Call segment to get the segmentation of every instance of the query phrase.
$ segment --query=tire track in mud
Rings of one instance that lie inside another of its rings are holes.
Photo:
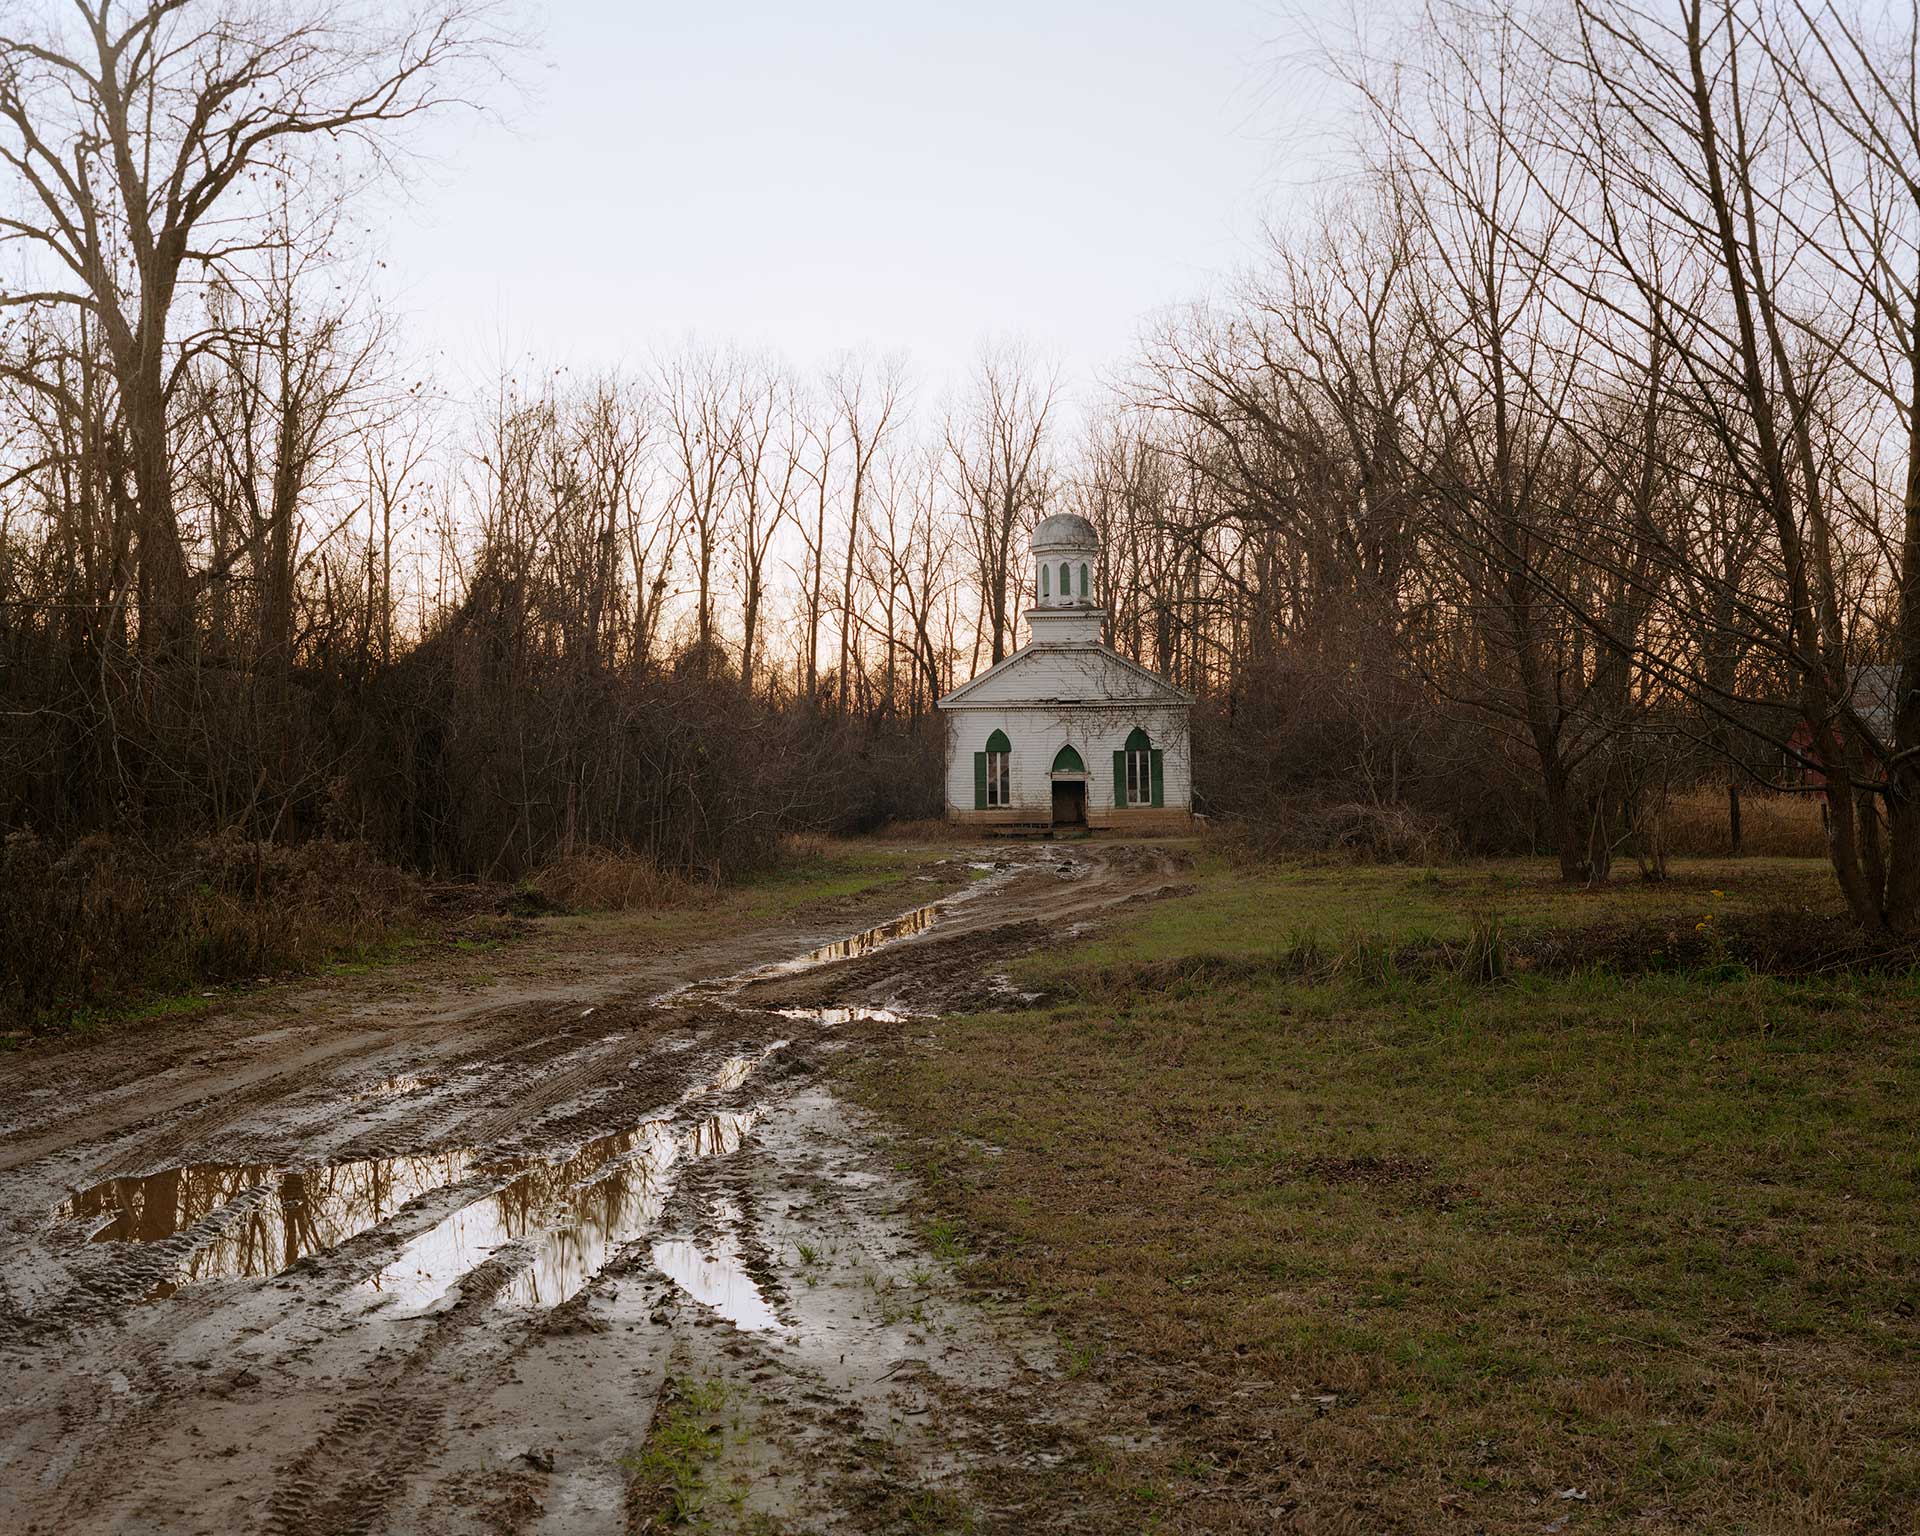
[[[283,1138],[324,1142],[329,1163],[471,1152],[485,1166],[426,1190],[271,1279],[205,1281],[148,1306],[155,1282],[248,1210],[224,1208],[159,1244],[86,1243],[9,1220],[43,1265],[31,1295],[20,1295],[0,1260],[0,1350],[37,1350],[58,1334],[85,1356],[28,1407],[0,1413],[1,1521],[53,1532],[148,1528],[231,1529],[204,1501],[216,1483],[257,1490],[249,1507],[275,1531],[522,1529],[472,1495],[477,1483],[500,1475],[501,1437],[581,1418],[562,1529],[620,1528],[602,1519],[622,1444],[632,1449],[634,1394],[658,1391],[670,1340],[735,1338],[724,1358],[742,1353],[782,1380],[800,1367],[772,1345],[733,1329],[656,1263],[662,1240],[709,1252],[724,1236],[735,1263],[789,1335],[816,1299],[793,1291],[772,1232],[785,1218],[765,1204],[759,1131],[726,1153],[690,1160],[642,1231],[611,1241],[560,1305],[510,1302],[545,1240],[529,1228],[460,1273],[425,1311],[402,1317],[365,1287],[432,1232],[501,1198],[516,1161],[560,1165],[599,1138],[664,1119],[683,1128],[698,1109],[780,1115],[813,1073],[810,1053],[851,1043],[829,1018],[789,1017],[773,1010],[890,999],[916,1009],[981,996],[983,967],[1174,881],[1174,860],[1120,847],[1063,858],[1020,850],[983,882],[942,897],[925,929],[841,958],[809,959],[796,949],[833,948],[829,934],[759,941],[788,957],[669,977],[661,967],[614,999],[602,988],[488,1009],[453,1008],[462,1021],[436,1030],[414,1015],[384,1031],[359,1031],[309,1059],[314,1040],[298,1039],[295,1064],[222,1090],[206,1085],[131,1133],[123,1118],[91,1137],[83,1105],[72,1135],[39,1172],[147,1168],[213,1145],[275,1168],[316,1166]],[[741,1081],[689,1098],[719,1065],[787,1040]],[[205,1438],[231,1437],[232,1476],[217,1479],[198,1454]],[[204,1371],[191,1350],[241,1361],[238,1372]],[[813,1404],[823,1436],[848,1410]],[[0,1135],[0,1193],[7,1188],[5,1151],[21,1142]],[[8,1468],[39,1467],[31,1485]]]
[[[496,1253],[465,1279],[455,1306],[433,1320],[425,1337],[400,1361],[357,1387],[354,1399],[336,1411],[321,1437],[285,1465],[267,1502],[266,1531],[277,1536],[369,1536],[383,1524],[409,1467],[438,1441],[447,1415],[447,1383],[433,1374],[440,1355],[480,1321],[520,1266],[532,1259],[530,1249],[520,1248]]]
[[[425,966],[442,997],[425,1005],[404,981],[405,969],[360,979],[376,996],[354,1000],[352,984],[318,983],[166,1026],[123,1031],[103,1043],[46,1048],[20,1062],[12,1093],[0,1101],[0,1178],[53,1155],[72,1163],[87,1148],[102,1149],[94,1163],[73,1168],[68,1183],[136,1164],[155,1166],[198,1139],[230,1135],[242,1111],[265,1110],[313,1085],[333,1085],[357,1070],[376,1076],[381,1056],[424,1050],[432,1060],[450,1050],[540,1060],[548,1039],[537,1028],[553,1014],[619,1004],[643,1009],[710,976],[724,975],[766,957],[824,941],[840,929],[796,926],[708,938],[689,947],[599,951],[593,930],[561,936],[545,946],[560,952],[550,967],[447,1004],[443,994],[464,984],[442,956]]]
[[[483,1264],[453,1282],[451,1306],[430,1306],[425,1335],[405,1356],[356,1389],[356,1399],[338,1411],[322,1435],[280,1473],[269,1506],[268,1531],[276,1536],[350,1536],[379,1529],[385,1523],[407,1474],[441,1443],[456,1395],[440,1364],[443,1355],[469,1342],[474,1345],[465,1369],[498,1374],[536,1336],[557,1327],[595,1326],[587,1316],[592,1288],[626,1245],[617,1246],[586,1278],[579,1291],[542,1311],[516,1313],[503,1322],[497,1302],[538,1259],[538,1244],[530,1236],[495,1250]],[[750,1098],[754,1077],[771,1057],[769,1050],[743,1075],[727,1069],[744,1057],[725,1058],[720,1074],[729,1084],[723,1092],[697,1080],[684,1091],[674,1117],[693,1121],[692,1135],[702,1120]],[[684,1178],[676,1177],[661,1214],[679,1200]],[[721,1158],[696,1158],[695,1169]]]

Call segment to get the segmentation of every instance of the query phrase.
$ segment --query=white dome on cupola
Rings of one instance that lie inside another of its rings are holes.
[[[1092,523],[1077,514],[1059,513],[1043,518],[1035,527],[1031,543],[1033,559],[1032,603],[1028,618],[1034,644],[1098,642],[1102,615],[1097,607],[1098,537]]]
[[[1097,544],[1097,536],[1091,521],[1077,514],[1057,512],[1041,520],[1035,527],[1032,542],[1035,548],[1050,547],[1056,544],[1077,544],[1091,546]]]

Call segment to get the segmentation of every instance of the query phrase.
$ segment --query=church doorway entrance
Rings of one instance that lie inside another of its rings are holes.
[[[1082,779],[1069,780],[1055,779],[1052,784],[1052,821],[1055,826],[1084,826],[1086,822],[1086,782]]]
[[[1087,776],[1084,762],[1072,744],[1061,746],[1051,765],[1052,822],[1055,827],[1086,825],[1086,800]]]

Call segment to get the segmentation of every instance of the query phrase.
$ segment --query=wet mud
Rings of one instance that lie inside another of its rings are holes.
[[[633,1469],[664,1396],[693,1381],[726,1401],[730,1426],[713,1459],[714,1529],[883,1530],[904,1495],[990,1487],[992,1467],[1033,1471],[1064,1442],[1100,1433],[1098,1405],[1086,1391],[1063,1397],[1046,1342],[969,1302],[915,1238],[887,1133],[836,1098],[824,1067],[850,1051],[902,1049],[943,1010],[1007,994],[997,964],[1175,882],[1175,861],[1151,850],[1087,845],[931,859],[936,898],[904,912],[837,908],[671,953],[624,946],[619,930],[587,929],[486,985],[433,973],[329,988],[181,1026],[162,1047],[128,1038],[25,1061],[0,1095],[0,1380],[0,1529],[28,1531],[621,1531],[644,1524]]]

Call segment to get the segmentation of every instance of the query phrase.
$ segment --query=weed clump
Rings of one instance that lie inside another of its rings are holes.
[[[668,1378],[644,1447],[621,1462],[628,1476],[627,1499],[629,1529],[646,1530],[688,1524],[703,1515],[711,1495],[707,1476],[724,1443],[722,1416],[730,1394],[721,1380],[697,1381]]]
[[[668,869],[648,857],[589,847],[564,855],[533,874],[515,890],[516,907],[530,916],[546,910],[567,912],[654,909],[684,906],[711,895],[716,887]]]
[[[1482,913],[1474,918],[1467,937],[1455,954],[1453,967],[1456,977],[1474,984],[1495,984],[1507,981],[1512,973],[1507,946],[1499,919]]]

